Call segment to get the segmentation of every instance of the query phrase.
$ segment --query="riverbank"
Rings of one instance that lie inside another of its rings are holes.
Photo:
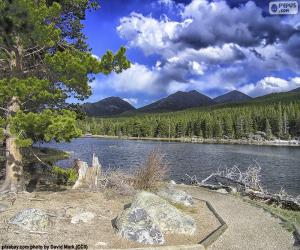
[[[300,145],[300,141],[298,140],[275,140],[271,141],[265,140],[260,141],[254,140],[229,139],[214,139],[192,138],[185,137],[179,138],[167,138],[145,137],[141,137],[119,136],[97,135],[84,135],[83,138],[101,138],[112,139],[135,140],[155,141],[170,142],[178,142],[187,143],[210,144],[218,144],[241,145],[248,145],[271,146],[286,146],[299,147]]]

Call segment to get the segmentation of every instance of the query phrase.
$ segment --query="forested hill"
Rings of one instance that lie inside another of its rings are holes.
[[[195,108],[181,111],[164,113],[140,114],[135,114],[127,117],[105,118],[89,118],[85,121],[80,123],[82,129],[87,133],[106,135],[144,137],[190,137],[194,136],[206,138],[230,138],[234,139],[249,138],[257,136],[257,131],[260,136],[262,135],[267,139],[277,138],[286,139],[292,138],[300,136],[300,90],[293,92],[272,94],[257,98],[247,102],[231,104],[221,104],[207,107]]]

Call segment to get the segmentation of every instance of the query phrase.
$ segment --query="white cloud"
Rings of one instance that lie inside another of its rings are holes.
[[[147,17],[141,14],[133,12],[129,17],[123,17],[120,21],[120,25],[116,28],[121,37],[129,41],[129,46],[138,47],[142,49],[146,55],[153,54],[164,54],[168,56],[174,52],[170,51],[173,50],[172,41],[175,37],[177,31],[183,28],[189,24],[192,21],[188,19],[181,22],[170,21],[166,16],[163,16],[158,20],[149,16]]]
[[[300,87],[300,77],[296,77],[288,79],[287,80],[275,77],[269,76],[271,77],[266,77],[254,84],[250,84],[240,88],[240,90],[252,96],[256,96],[277,92],[283,92],[292,90],[296,88]]]
[[[288,17],[284,19],[277,16],[262,16],[262,9],[250,1],[233,9],[224,1],[193,0],[187,5],[179,5],[171,0],[159,0],[154,3],[177,11],[180,16],[178,20],[170,20],[166,15],[156,18],[133,12],[129,16],[121,18],[120,23],[117,30],[120,36],[128,41],[128,46],[139,48],[147,55],[155,54],[159,57],[156,63],[152,68],[139,64],[133,64],[130,69],[118,75],[114,74],[108,78],[109,85],[117,91],[124,93],[146,93],[153,96],[157,94],[170,93],[180,90],[188,90],[196,88],[201,91],[207,91],[217,89],[226,90],[239,89],[254,95],[263,94],[272,91],[277,91],[289,89],[296,85],[295,78],[286,80],[270,76],[276,76],[276,72],[289,70],[296,74],[300,74],[300,50],[294,51],[300,38],[297,33],[300,17]],[[254,84],[252,79],[263,79]]]
[[[188,84],[175,81],[173,81],[169,83],[167,87],[167,94],[171,94],[176,92],[179,91],[185,91],[187,90],[189,86]]]
[[[146,93],[150,95],[157,93],[159,90],[159,86],[155,83],[158,76],[157,70],[153,69],[150,69],[144,65],[139,64],[135,63],[136,64],[132,64],[130,68],[126,70],[119,74],[113,73],[104,80],[106,86],[110,86],[112,88],[117,92],[124,93]]]
[[[138,103],[138,99],[136,98],[123,98],[123,100],[133,105],[137,105]]]

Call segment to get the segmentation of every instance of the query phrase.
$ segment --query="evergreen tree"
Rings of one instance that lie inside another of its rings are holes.
[[[300,136],[300,117],[299,117],[296,122],[295,129],[295,134],[298,136]]]
[[[201,121],[202,120],[198,119],[194,122],[194,129],[193,129],[196,136],[202,137],[203,136],[201,128]]]
[[[88,97],[91,93],[89,82],[93,80],[93,75],[99,73],[108,74],[113,71],[118,73],[130,66],[125,56],[125,49],[121,48],[115,55],[109,51],[99,60],[93,57],[88,49],[82,29],[81,20],[85,19],[85,12],[97,6],[97,1],[80,0],[74,1],[18,0],[1,0],[0,5],[0,84],[1,128],[0,133],[6,147],[6,175],[5,182],[0,191],[16,191],[22,188],[23,167],[20,147],[28,146],[37,141],[69,141],[73,138],[79,136],[81,132],[76,125],[76,114],[73,107],[66,102],[67,98],[72,97],[82,100]]]
[[[182,121],[179,121],[176,125],[175,130],[175,134],[176,138],[178,138],[183,137],[185,133],[184,129],[184,125]]]
[[[266,139],[267,138],[269,141],[272,137],[272,130],[268,119],[266,119],[265,126]]]

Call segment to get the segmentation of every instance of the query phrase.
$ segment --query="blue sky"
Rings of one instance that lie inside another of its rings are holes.
[[[123,45],[127,47],[127,55],[132,63],[132,67],[118,75],[114,73],[108,76],[98,75],[92,84],[93,94],[87,101],[94,102],[109,96],[118,96],[130,102],[137,108],[177,91],[188,91],[194,89],[207,95],[213,97],[235,89],[242,91],[252,96],[264,95],[271,92],[286,91],[300,86],[300,15],[272,16],[268,15],[268,1],[255,1],[237,0],[219,1],[197,0],[190,1],[154,0],[102,0],[100,9],[96,11],[87,13],[84,31],[88,39],[87,41],[94,54],[100,57],[107,50],[117,51],[119,47]]]

